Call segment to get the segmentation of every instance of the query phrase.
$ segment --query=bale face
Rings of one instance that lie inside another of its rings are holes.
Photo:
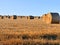
[[[42,21],[45,23],[51,23],[52,19],[51,15],[44,14],[42,17]]]

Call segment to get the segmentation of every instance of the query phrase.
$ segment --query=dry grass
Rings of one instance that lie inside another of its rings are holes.
[[[33,20],[27,19],[18,19],[14,20],[10,19],[1,19],[0,22],[0,45],[47,45],[48,44],[49,45],[54,44],[52,45],[58,44],[59,45],[60,41],[60,34],[59,36],[60,33],[60,29],[59,31],[60,27],[60,24],[46,24],[39,19],[31,19]],[[42,36],[47,35],[45,34],[52,35],[57,35],[57,37],[54,41],[53,39],[50,40],[42,38]]]

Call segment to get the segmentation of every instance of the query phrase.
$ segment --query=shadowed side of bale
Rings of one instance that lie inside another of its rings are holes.
[[[17,19],[17,16],[15,15],[13,15],[13,19]]]
[[[27,16],[27,19],[34,19],[34,16]]]
[[[59,14],[57,13],[50,13],[52,17],[52,22],[50,23],[54,23],[59,24]]]
[[[1,16],[0,14],[0,18],[1,20]]]
[[[45,14],[42,16],[42,20],[44,23],[51,24],[59,24],[59,14],[57,13],[47,13],[49,14]]]

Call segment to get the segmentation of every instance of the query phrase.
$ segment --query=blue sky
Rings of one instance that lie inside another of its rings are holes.
[[[0,0],[0,14],[3,15],[21,15],[26,16],[24,15],[29,16],[27,15],[39,16],[46,13],[51,12],[56,12],[60,13],[60,0]]]

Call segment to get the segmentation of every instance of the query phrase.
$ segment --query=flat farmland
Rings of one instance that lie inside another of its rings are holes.
[[[39,19],[26,19],[22,18],[24,19],[0,19],[0,45],[60,45],[60,24],[44,24],[46,23],[41,21],[43,20]]]

